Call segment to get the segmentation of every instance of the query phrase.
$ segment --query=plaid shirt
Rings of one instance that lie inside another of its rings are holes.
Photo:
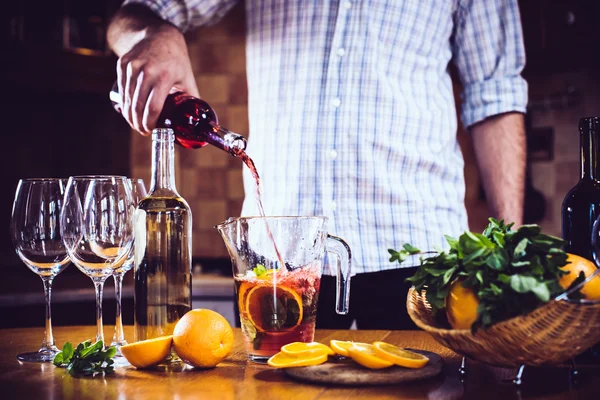
[[[343,237],[352,248],[354,273],[378,271],[398,267],[389,262],[388,248],[400,249],[407,242],[425,250],[447,248],[443,234],[457,236],[468,228],[464,199],[465,187],[463,169],[464,163],[457,139],[456,109],[448,66],[451,61],[456,65],[463,85],[462,123],[467,126],[499,113],[513,111],[526,112],[528,86],[520,74],[526,62],[517,0],[297,0],[246,0],[247,42],[246,46],[250,128],[248,150],[262,178],[264,204],[267,215],[325,215],[329,217],[328,233]],[[133,0],[145,4],[183,31],[217,22],[236,2],[213,0]],[[245,169],[244,183],[247,194],[242,215],[257,215],[254,180]]]

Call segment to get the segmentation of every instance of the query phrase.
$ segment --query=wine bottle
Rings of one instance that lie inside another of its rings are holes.
[[[578,255],[595,262],[596,256],[596,250],[593,245],[592,236],[594,225],[600,215],[600,117],[586,117],[579,120],[580,145],[580,163],[581,169],[580,178],[576,185],[565,196],[562,206],[562,237],[565,241],[565,251]],[[600,363],[600,347],[598,343],[574,359],[579,363]]]
[[[174,134],[172,129],[160,128],[152,132],[152,171],[151,186],[148,195],[139,202],[135,213],[134,274],[134,340],[139,341],[172,334],[175,325],[183,315],[191,309],[192,257],[192,214],[189,206],[176,190],[174,171]]]
[[[176,143],[186,148],[200,148],[210,144],[227,152],[236,157],[241,155],[246,147],[246,140],[243,136],[228,130],[219,125],[217,114],[207,102],[181,91],[177,91],[167,96],[157,123],[157,128],[170,128],[174,130]],[[108,95],[116,111],[121,113],[121,98],[116,81]]]
[[[562,237],[566,242],[565,251],[579,255],[590,260],[594,260],[594,255],[591,238],[593,226],[600,213],[600,117],[580,118],[579,126],[580,138],[580,158],[581,172],[579,181],[565,196],[562,206]]]

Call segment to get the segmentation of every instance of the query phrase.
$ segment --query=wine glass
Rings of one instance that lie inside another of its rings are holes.
[[[120,346],[126,345],[127,343],[124,336],[122,320],[121,306],[123,277],[128,271],[132,269],[134,262],[134,253],[133,248],[121,266],[113,271],[113,277],[115,285],[116,306],[115,323],[115,330],[111,345],[117,347],[117,354],[120,355]],[[133,202],[136,206],[142,198],[146,197],[147,191],[143,179],[130,178],[129,181],[131,186]]]
[[[96,294],[96,314],[97,328],[96,341],[104,341],[102,318],[102,299],[104,283],[123,262],[130,252],[133,242],[133,225],[132,221],[134,209],[130,184],[126,177],[120,176],[71,176],[67,182],[61,215],[61,227],[62,237],[70,259],[77,268],[93,280]]]
[[[61,238],[60,223],[60,215],[65,187],[65,180],[48,178],[49,179],[22,179],[18,182],[13,205],[11,219],[11,237],[17,254],[27,267],[42,278],[45,293],[46,311],[45,335],[41,348],[36,352],[24,353],[17,355],[17,360],[32,362],[52,362],[59,350],[56,348],[52,332],[51,319],[51,292],[53,279],[68,266],[69,259]]]

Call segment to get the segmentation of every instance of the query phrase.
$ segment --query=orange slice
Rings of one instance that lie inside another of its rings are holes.
[[[327,361],[328,357],[327,353],[316,351],[297,356],[295,355],[291,355],[281,352],[277,353],[268,359],[267,364],[276,368],[281,368],[300,367],[318,365]]]
[[[332,340],[330,342],[330,348],[337,354],[345,357],[349,357],[348,349],[351,347],[354,342],[350,341]]]
[[[322,352],[328,355],[335,355],[334,351],[328,346],[324,344],[317,342],[311,342],[307,343],[303,342],[292,342],[281,347],[281,352],[285,353],[292,356],[303,356],[308,353],[317,352]]]
[[[260,285],[251,289],[247,295],[245,307],[249,319],[259,332],[270,331],[287,331],[299,325],[302,320],[303,314],[302,300],[299,294],[291,288],[283,286]]]
[[[400,348],[388,343],[378,341],[373,343],[373,349],[376,355],[381,358],[400,366],[408,368],[422,368],[429,362],[429,358],[421,354]]]
[[[349,356],[355,361],[361,365],[370,369],[380,369],[390,367],[394,364],[393,363],[381,358],[376,354],[374,350],[374,346],[370,344],[360,343],[353,343],[348,349]]]
[[[238,290],[238,303],[239,311],[242,312],[242,313],[246,311],[245,304],[246,304],[246,300],[249,290],[256,286],[255,284],[248,282],[242,282]]]
[[[120,348],[122,354],[130,364],[138,368],[145,368],[159,363],[168,357],[171,352],[171,348],[173,336],[169,335],[146,340],[140,341],[122,346]]]

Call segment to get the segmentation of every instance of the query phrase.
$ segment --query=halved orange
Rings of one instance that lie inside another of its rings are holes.
[[[120,348],[122,354],[130,364],[138,368],[145,368],[159,363],[165,359],[171,352],[171,348],[173,340],[173,336],[169,335],[146,340],[140,341],[122,346]]]
[[[294,356],[302,356],[309,353],[316,352],[323,352],[328,355],[335,355],[334,351],[328,346],[324,344],[317,342],[292,342],[281,347],[281,352]]]
[[[260,285],[251,289],[247,295],[245,307],[249,319],[259,332],[270,331],[287,331],[299,325],[302,320],[303,314],[303,309],[301,296],[297,292],[290,288],[285,286]]]
[[[410,368],[422,368],[429,362],[429,358],[421,354],[407,350],[385,342],[377,341],[373,343],[373,348],[376,355],[383,359],[403,367]]]
[[[349,357],[348,348],[351,347],[354,342],[350,341],[346,341],[336,340],[332,339],[330,342],[330,348],[337,354],[345,357]]]
[[[353,343],[348,349],[349,356],[355,361],[360,364],[370,369],[380,369],[390,367],[394,364],[393,363],[381,358],[375,353],[373,345],[364,343]]]
[[[270,367],[281,368],[298,367],[318,365],[327,362],[328,356],[325,352],[314,351],[316,352],[307,353],[300,356],[290,355],[283,352],[279,352],[269,358],[267,362]]]

